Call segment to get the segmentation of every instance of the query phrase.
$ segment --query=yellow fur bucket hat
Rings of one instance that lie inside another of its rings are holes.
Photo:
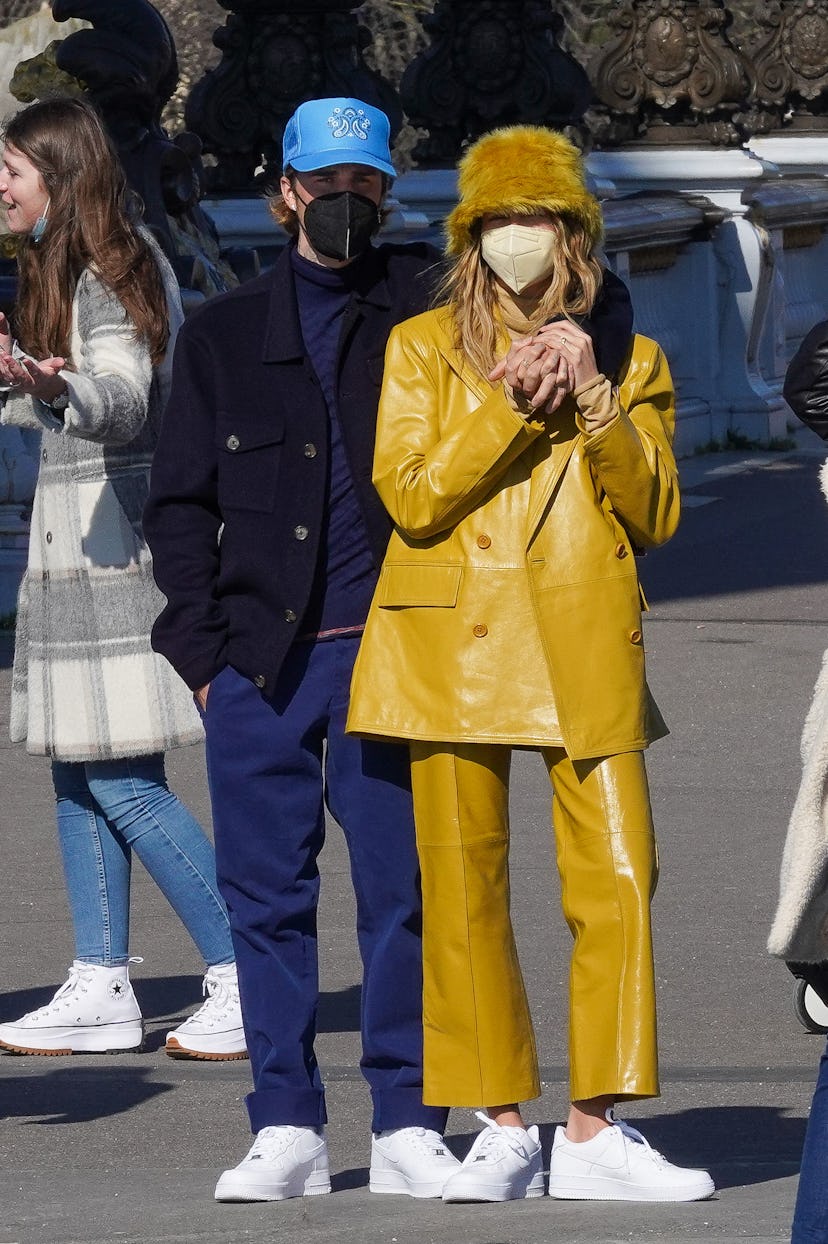
[[[495,130],[481,137],[468,151],[460,162],[458,182],[459,203],[446,220],[448,254],[459,254],[471,244],[473,225],[486,213],[532,215],[542,211],[574,218],[582,224],[593,245],[602,238],[602,216],[599,202],[586,188],[582,158],[576,147],[559,132],[537,126],[516,126]]]

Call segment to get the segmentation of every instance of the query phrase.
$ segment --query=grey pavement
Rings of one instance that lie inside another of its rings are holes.
[[[0,1244],[111,1244],[116,1241],[176,1244],[271,1240],[341,1241],[345,1244],[533,1244],[548,1241],[766,1241],[787,1239],[808,1102],[824,1040],[805,1031],[792,1010],[793,979],[763,948],[774,906],[783,836],[798,779],[798,737],[828,637],[828,508],[818,493],[817,470],[826,452],[811,434],[800,433],[793,453],[714,454],[681,464],[688,502],[680,531],[670,545],[643,558],[640,572],[652,608],[645,625],[651,683],[673,733],[651,749],[648,758],[663,872],[655,902],[663,1096],[624,1112],[672,1160],[710,1167],[720,1190],[715,1200],[690,1206],[561,1203],[546,1199],[495,1206],[446,1205],[368,1193],[370,1102],[358,1069],[359,975],[347,865],[341,834],[333,827],[322,859],[320,1059],[327,1083],[334,1195],[263,1205],[216,1205],[211,1198],[216,1175],[242,1157],[250,1141],[242,1098],[249,1089],[247,1063],[176,1063],[163,1055],[164,1032],[198,1002],[201,971],[196,951],[153,885],[136,865],[133,905],[134,982],[149,1026],[147,1049],[137,1056],[0,1057]],[[48,765],[6,742],[5,720],[0,720],[0,1019],[10,1019],[46,1000],[71,962],[70,931],[56,848]],[[547,779],[536,755],[516,755],[513,784],[513,901],[522,957],[538,1035],[545,1092],[527,1113],[543,1125],[545,1144],[566,1109],[565,994],[568,944],[551,851]],[[200,748],[191,748],[169,755],[170,781],[207,825],[210,817]],[[448,1143],[461,1156],[478,1126],[471,1111],[457,1110],[450,1116]],[[11,644],[0,640],[0,718],[7,716]]]

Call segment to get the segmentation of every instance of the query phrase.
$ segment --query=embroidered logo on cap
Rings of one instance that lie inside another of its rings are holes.
[[[344,109],[336,106],[327,122],[335,139],[345,138],[350,136],[366,142],[372,123],[363,110],[349,106]]]

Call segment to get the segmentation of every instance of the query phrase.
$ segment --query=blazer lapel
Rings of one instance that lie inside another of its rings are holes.
[[[541,435],[536,445],[537,457],[532,471],[529,508],[527,518],[527,547],[533,538],[543,518],[550,500],[569,462],[576,445],[583,439],[575,423],[574,414],[574,403],[567,401],[567,413],[558,420],[550,431]]]

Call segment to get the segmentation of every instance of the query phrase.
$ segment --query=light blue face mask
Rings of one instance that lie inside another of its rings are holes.
[[[35,222],[30,232],[30,239],[36,245],[41,241],[46,231],[48,220],[48,213],[51,199],[49,198],[41,214]]]

